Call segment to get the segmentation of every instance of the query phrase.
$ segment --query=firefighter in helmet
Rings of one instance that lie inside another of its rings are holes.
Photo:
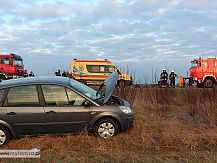
[[[166,87],[167,86],[168,74],[166,71],[166,69],[163,69],[161,74],[160,77],[160,78],[162,82],[162,87]]]
[[[175,87],[175,78],[178,77],[175,73],[174,70],[172,70],[169,76],[170,81],[170,85],[171,87]]]
[[[62,75],[63,77],[67,77],[66,71],[63,71]]]
[[[55,72],[56,77],[57,76],[61,76],[61,73],[59,69],[57,69],[59,70]]]
[[[24,77],[28,77],[28,73],[27,70],[24,70],[23,78]]]
[[[34,77],[35,76],[32,70],[31,72],[30,70],[29,77]]]

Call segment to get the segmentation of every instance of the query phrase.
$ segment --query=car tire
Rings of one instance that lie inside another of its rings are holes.
[[[0,146],[7,144],[10,140],[11,139],[11,135],[9,131],[7,130],[9,129],[4,128],[6,127],[0,126]]]
[[[95,124],[94,129],[94,134],[95,136],[103,138],[107,138],[112,137],[118,134],[120,129],[119,130],[119,126],[118,123],[114,120],[110,118],[105,118],[100,120]]]
[[[118,86],[122,88],[124,88],[126,85],[126,81],[122,80],[118,81]]]

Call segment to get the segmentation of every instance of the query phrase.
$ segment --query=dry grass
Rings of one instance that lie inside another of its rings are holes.
[[[145,162],[160,162],[165,161],[174,162],[178,161],[185,162],[191,161],[196,162],[207,162],[211,160],[217,161],[217,154],[215,154],[217,150],[217,94],[215,89],[170,89],[148,88],[137,88],[131,87],[124,90],[116,89],[114,93],[130,101],[132,105],[136,115],[135,123],[133,128],[110,139],[106,140],[83,134],[75,136],[68,135],[60,137],[54,136],[28,137],[11,141],[10,143],[2,148],[7,149],[29,149],[37,147],[41,147],[41,159],[32,161],[43,161],[50,162],[56,160],[56,161],[95,162]],[[4,161],[19,161],[24,162],[28,160],[14,160],[1,160]]]

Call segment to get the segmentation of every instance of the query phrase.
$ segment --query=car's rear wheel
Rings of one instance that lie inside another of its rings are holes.
[[[122,80],[118,81],[118,86],[122,88],[124,88],[126,85],[126,81]]]
[[[115,120],[108,118],[104,118],[106,119],[102,119],[97,122],[94,127],[94,134],[99,137],[103,138],[107,138],[112,137],[118,134],[119,132],[119,128],[118,124]]]
[[[11,136],[8,130],[4,127],[0,126],[0,146],[7,144],[10,140],[11,138]]]

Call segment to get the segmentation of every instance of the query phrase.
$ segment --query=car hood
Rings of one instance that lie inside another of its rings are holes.
[[[106,88],[105,95],[103,103],[104,105],[107,101],[108,102],[109,99],[112,94],[113,91],[116,85],[119,78],[119,76],[118,72],[114,71],[116,72],[114,72],[107,78],[105,82]]]

